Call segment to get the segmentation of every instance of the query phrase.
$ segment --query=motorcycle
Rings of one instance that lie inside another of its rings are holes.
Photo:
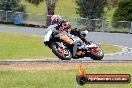
[[[54,25],[52,25],[47,28],[47,32],[44,34],[46,34],[44,38],[44,41],[46,41],[45,45],[47,45],[58,58],[62,60],[70,60],[72,57],[73,43],[77,41],[77,45],[78,47],[76,55],[78,59],[79,58],[89,57],[94,60],[101,60],[104,56],[104,55],[103,51],[99,45],[91,41],[89,45],[88,45],[89,47],[87,49],[83,48],[79,48],[82,47],[83,43],[83,42],[79,37],[72,35],[69,33],[65,31],[59,32],[58,31]],[[85,37],[87,33],[86,32],[88,31],[83,31],[81,32],[84,37]]]

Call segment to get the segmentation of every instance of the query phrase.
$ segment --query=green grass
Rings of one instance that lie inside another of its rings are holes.
[[[48,58],[54,58],[55,56],[52,52],[48,47],[44,46],[43,41],[43,37],[36,37],[24,35],[19,35],[14,33],[10,33],[0,32],[0,60],[7,60],[22,59],[35,59],[39,58],[37,59]],[[114,46],[106,44],[102,44],[101,46],[103,49],[105,54],[117,52],[121,51],[121,48]]]
[[[17,59],[25,59],[30,58],[28,59],[32,58],[36,59],[37,58],[43,58],[50,57],[48,58],[54,57],[54,53],[53,55],[51,51],[48,47],[44,46],[43,42],[43,38],[39,37],[36,37],[24,35],[20,35],[12,33],[7,33],[1,32],[0,35],[0,60],[10,59],[8,60]]]
[[[55,14],[58,14],[62,16],[79,17],[80,17],[79,14],[76,13],[76,10],[77,6],[74,0],[59,0],[57,4],[57,6],[55,10]],[[41,14],[45,15],[46,13],[46,7],[45,2],[44,2],[37,6],[33,5],[29,3],[24,0],[22,0],[21,3],[26,6],[26,12],[30,13]],[[109,20],[111,20],[114,12],[115,8],[108,10],[107,6],[105,9],[105,12],[104,17],[105,17]]]
[[[76,81],[76,76],[77,72],[74,68],[73,70],[55,70],[31,71],[0,71],[0,88],[130,88],[132,87],[132,83],[128,84],[87,84],[83,86],[78,85]],[[90,73],[99,74],[128,74],[132,75],[132,67],[130,66],[100,66],[102,67],[91,68],[87,68],[87,74],[92,74]]]
[[[74,19],[80,17],[79,14],[76,13],[76,10],[77,6],[75,2],[75,0],[58,0],[58,2],[55,10],[55,14],[61,15],[62,16],[64,20],[66,20],[70,22],[73,28],[75,27],[76,29],[76,27],[80,29],[81,29],[85,26],[84,25],[78,24],[77,19]],[[45,2],[42,2],[40,5],[36,6],[25,1],[26,0],[21,0],[21,3],[25,6],[26,10],[26,13],[30,13],[32,14],[27,14],[25,20],[24,18],[24,23],[29,24],[33,24],[42,25],[46,24],[46,16],[45,18],[46,11],[46,7]],[[115,8],[114,8],[110,10],[107,9],[107,6],[105,9],[104,17],[108,19],[107,20],[111,21],[113,14],[115,10]],[[41,14],[42,15],[37,15],[37,14]],[[70,18],[65,18],[65,17],[69,17]],[[112,29],[113,31],[113,28]]]
[[[75,17],[73,16],[79,17],[76,13],[76,5],[74,1],[72,0],[59,0],[57,4],[57,6],[55,10],[55,14],[58,14],[62,16],[68,16]],[[30,13],[41,14],[45,15],[46,13],[46,9],[45,2],[42,3],[38,6],[37,6],[30,4],[24,0],[22,0],[22,2],[21,3],[26,6],[26,11]]]
[[[113,53],[120,52],[122,49],[116,46],[114,46],[110,44],[100,44],[100,45],[103,50],[105,54]]]
[[[46,24],[46,16],[45,18],[46,10],[46,6],[45,1],[41,3],[37,6],[34,5],[29,3],[24,0],[21,0],[21,4],[22,4],[24,5],[26,9],[26,13],[32,13],[30,14],[26,14],[26,20],[25,18],[24,23],[31,24],[37,24],[42,25]],[[74,17],[79,17],[78,13],[77,15],[76,12],[76,6],[77,8],[75,1],[73,0],[58,0],[57,6],[56,6],[55,10],[55,14],[60,15],[62,16],[64,20],[67,20],[73,24],[76,25],[76,23],[74,19]],[[71,18],[65,19],[65,17],[72,17],[72,20]],[[40,15],[37,15],[38,14]]]

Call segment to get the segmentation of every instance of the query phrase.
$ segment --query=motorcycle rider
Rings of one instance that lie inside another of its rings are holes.
[[[70,32],[70,34],[77,36],[84,42],[85,42],[86,45],[90,43],[87,41],[86,40],[84,36],[82,35],[81,34],[79,30],[75,28],[76,29],[71,29],[71,26],[69,22],[67,21],[62,20],[61,16],[57,15],[53,15],[51,18],[51,25],[55,25],[56,26],[56,30],[61,31],[66,31]],[[77,46],[77,42],[74,42],[73,45],[73,52],[72,55],[73,53],[73,58],[76,58]],[[44,41],[45,45],[47,45],[46,42],[45,43]]]
[[[77,36],[86,44],[86,47],[89,47],[87,45],[91,43],[85,39],[85,38],[77,28],[72,29],[70,23],[67,21],[62,20],[62,18],[58,15],[53,15],[51,18],[51,23],[54,24],[55,24],[55,20],[57,17],[60,21],[57,27],[57,30],[66,31],[70,32],[70,34]]]

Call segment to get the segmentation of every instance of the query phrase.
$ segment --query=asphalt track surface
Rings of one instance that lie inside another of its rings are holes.
[[[93,41],[97,43],[104,43],[108,44],[117,45],[123,47],[124,47],[124,52],[122,53],[113,54],[109,55],[105,55],[103,59],[101,60],[104,61],[127,61],[132,60],[132,34],[115,33],[110,33],[98,32],[89,32],[89,34],[85,37],[89,40]],[[36,28],[32,28],[18,27],[4,26],[0,26],[0,32],[14,32],[20,34],[30,35],[35,36],[43,36],[44,32],[45,29]],[[88,57],[86,58],[82,58],[74,60],[71,60],[72,62],[85,61],[83,62],[88,61],[93,61]],[[51,59],[45,60],[38,60],[38,62],[41,61],[41,62],[44,61],[50,62],[51,61],[57,61],[55,62],[61,61],[57,58],[54,60],[49,60]],[[31,61],[31,62],[35,62],[33,61],[35,60]],[[16,60],[15,62],[17,62]]]

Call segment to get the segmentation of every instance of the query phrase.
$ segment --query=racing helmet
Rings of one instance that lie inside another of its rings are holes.
[[[51,15],[51,24],[58,24],[59,25],[62,21],[62,20],[61,16],[57,15],[53,15],[52,17]]]

